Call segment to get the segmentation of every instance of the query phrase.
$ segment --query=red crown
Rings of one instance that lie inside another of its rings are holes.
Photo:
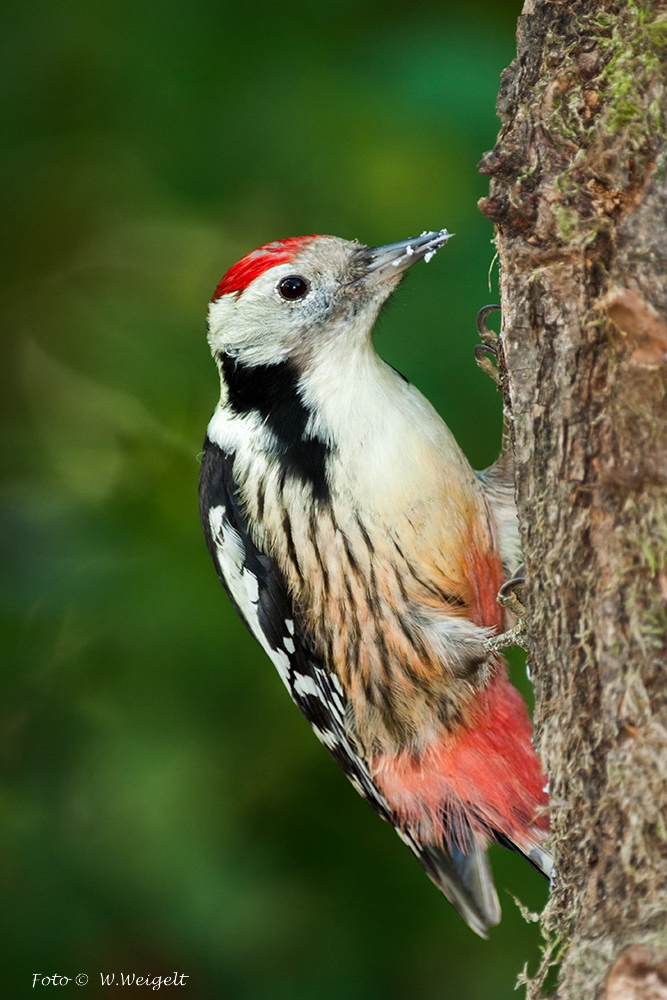
[[[294,237],[265,244],[252,251],[231,267],[222,278],[215,291],[211,301],[215,301],[224,295],[233,292],[241,292],[257,277],[277,264],[286,263],[293,259],[305,244],[318,237],[314,234],[308,236]]]

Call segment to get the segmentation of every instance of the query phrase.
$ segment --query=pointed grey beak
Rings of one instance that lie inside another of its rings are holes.
[[[391,277],[404,271],[414,263],[423,258],[426,262],[430,261],[440,247],[444,246],[451,236],[445,228],[438,232],[424,232],[420,236],[410,239],[377,247],[368,248],[366,255],[368,261],[367,268],[367,274],[383,278]]]

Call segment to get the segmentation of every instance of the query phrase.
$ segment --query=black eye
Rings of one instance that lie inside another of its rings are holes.
[[[297,275],[292,275],[283,279],[279,284],[278,289],[281,295],[288,300],[292,300],[300,298],[306,295],[309,290],[310,286],[308,281],[302,277]]]

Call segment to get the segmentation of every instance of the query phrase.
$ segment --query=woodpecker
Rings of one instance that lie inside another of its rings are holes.
[[[209,344],[220,373],[221,397],[207,430],[200,479],[200,509],[206,541],[219,576],[238,614],[273,662],[296,705],[357,790],[410,847],[433,882],[481,938],[501,917],[486,849],[493,840],[517,851],[548,876],[552,863],[543,845],[548,833],[546,783],[531,742],[532,729],[524,702],[510,683],[497,641],[505,626],[497,594],[520,560],[511,467],[507,452],[487,471],[476,475],[440,416],[422,394],[375,352],[371,337],[378,312],[413,263],[431,258],[450,236],[445,230],[373,248],[331,236],[315,235],[285,239],[261,246],[226,271],[208,308]]]

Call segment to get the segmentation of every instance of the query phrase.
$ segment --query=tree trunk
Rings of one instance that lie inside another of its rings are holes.
[[[550,784],[556,878],[542,921],[547,947],[537,977],[526,981],[528,998],[543,996],[549,968],[559,962],[558,1000],[655,1000],[667,998],[667,188],[665,177],[667,4],[594,0],[526,0],[518,31],[518,56],[504,74],[497,107],[503,124],[496,146],[479,168],[491,177],[490,194],[479,206],[497,226],[503,317],[501,372],[512,420],[518,507],[528,582],[531,664],[536,696],[536,737]]]

